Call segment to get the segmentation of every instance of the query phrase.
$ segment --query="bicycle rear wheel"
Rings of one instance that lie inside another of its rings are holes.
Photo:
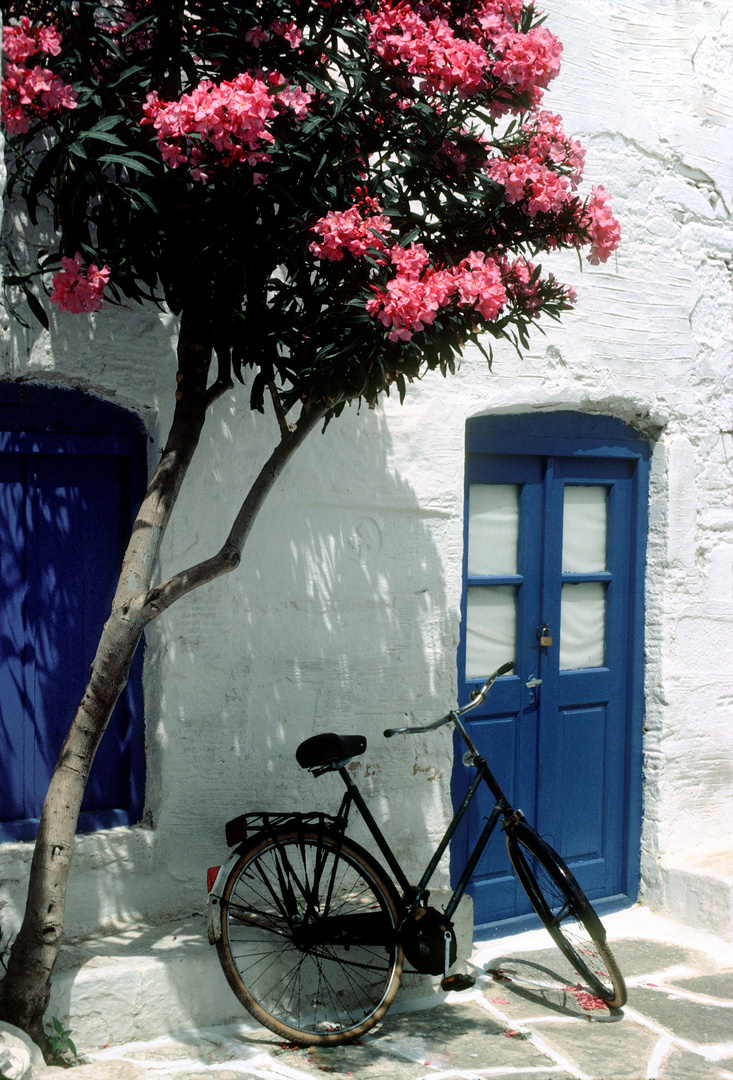
[[[516,822],[506,828],[506,842],[512,864],[535,910],[555,942],[584,982],[612,1009],[621,1008],[627,1000],[626,986],[617,963],[608,945],[604,928],[598,916],[569,869],[559,855],[526,823]]]
[[[397,992],[402,964],[402,948],[397,940],[398,902],[393,887],[367,853],[339,835],[310,830],[298,832],[285,829],[258,840],[239,859],[226,882],[221,899],[222,935],[218,945],[219,958],[230,985],[245,1008],[262,1024],[289,1041],[303,1045],[327,1045],[354,1041],[372,1027],[385,1013]]]

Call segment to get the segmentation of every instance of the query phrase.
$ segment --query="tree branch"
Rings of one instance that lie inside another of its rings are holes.
[[[280,428],[282,440],[284,441],[291,436],[295,428],[287,422],[280,398],[273,378],[268,383],[268,387],[271,397],[276,417]]]
[[[240,562],[242,550],[266,497],[294,452],[325,413],[325,408],[315,407],[308,412],[304,410],[297,424],[292,428],[288,425],[287,437],[282,439],[260,471],[242,504],[225,543],[217,554],[176,574],[149,592],[145,598],[142,606],[147,621],[155,617],[184,595],[198,587],[236,569]]]

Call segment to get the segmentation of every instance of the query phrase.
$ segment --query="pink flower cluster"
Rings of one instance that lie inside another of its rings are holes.
[[[348,250],[356,259],[361,257],[371,248],[381,251],[386,251],[386,244],[377,233],[389,233],[391,226],[389,218],[381,214],[378,201],[365,195],[359,189],[360,202],[345,211],[330,211],[313,226],[312,231],[321,236],[322,242],[313,241],[309,246],[310,251],[319,258],[331,261],[341,261]]]
[[[55,25],[47,25],[32,26],[28,17],[24,16],[15,24],[6,25],[3,29],[2,48],[9,61],[14,63],[23,62],[29,57],[39,52],[50,55],[58,55],[61,49],[62,39]]]
[[[493,65],[492,74],[502,82],[519,92],[526,93],[545,88],[554,77],[559,73],[562,44],[550,31],[540,25],[531,29],[525,34],[513,31],[502,34],[495,42],[495,49],[499,58]]]
[[[330,211],[311,228],[322,239],[309,244],[310,251],[318,258],[340,263],[347,252],[358,259],[370,252],[377,265],[395,271],[385,286],[372,285],[373,296],[366,301],[366,310],[389,330],[389,341],[407,341],[433,323],[441,310],[454,302],[459,308],[473,310],[487,322],[494,321],[508,304],[535,319],[548,302],[567,306],[575,303],[574,291],[557,283],[551,275],[542,282],[537,268],[523,256],[510,263],[503,257],[493,258],[480,251],[472,252],[454,267],[442,268],[431,265],[429,253],[422,244],[413,242],[407,247],[397,244],[388,246],[385,236],[390,230],[390,219],[383,214],[378,200],[367,195],[365,188],[357,188],[355,205],[345,211]]]
[[[517,154],[508,159],[495,159],[488,163],[487,172],[491,178],[504,186],[508,204],[523,203],[529,217],[533,218],[539,213],[558,212],[570,197],[570,185],[568,180],[528,154]]]
[[[99,270],[95,264],[89,265],[86,276],[83,271],[81,254],[77,252],[73,259],[62,256],[62,269],[53,275],[53,290],[51,296],[51,303],[56,305],[60,311],[72,313],[87,313],[97,311],[102,307],[104,290],[110,278],[110,269],[106,264]]]
[[[389,341],[410,340],[414,332],[419,332],[433,323],[440,309],[446,307],[456,298],[460,307],[476,309],[487,321],[494,319],[502,309],[507,299],[499,264],[481,252],[472,252],[455,267],[448,269],[436,269],[430,265],[428,253],[421,244],[412,244],[406,249],[396,245],[388,253],[389,261],[398,271],[384,289],[374,288],[375,295],[367,301],[366,307],[369,314],[378,318],[390,330]]]
[[[547,111],[532,113],[522,126],[522,131],[529,137],[528,152],[535,160],[542,161],[567,170],[572,187],[576,188],[582,179],[585,162],[585,150],[581,143],[566,136],[562,126],[562,118]]]
[[[370,24],[369,45],[389,66],[405,66],[410,74],[424,76],[426,88],[443,92],[458,88],[460,93],[466,95],[473,93],[483,84],[485,71],[490,65],[490,58],[478,42],[457,37],[445,19],[437,17],[427,22],[404,0],[385,0],[375,14],[365,13]]]
[[[518,29],[522,0],[485,0],[471,7],[470,13],[456,20],[452,26],[444,16],[445,6],[434,0],[383,0],[376,12],[365,15],[370,27],[368,40],[371,48],[391,67],[403,67],[410,75],[424,77],[423,89],[445,93],[455,88],[460,96],[468,96],[503,85],[516,93],[529,94],[534,106],[539,104],[542,91],[559,72],[562,46],[558,39],[542,26],[536,26],[525,32]],[[516,110],[513,98],[494,102],[496,113]]]
[[[602,186],[594,186],[590,196],[585,205],[584,222],[587,227],[591,242],[591,249],[587,258],[590,263],[594,265],[605,262],[620,243],[620,227],[619,223],[611,211],[608,194]]]
[[[275,35],[283,37],[288,43],[292,49],[298,49],[302,41],[302,32],[292,21],[276,20],[270,24],[270,29]],[[261,44],[269,39],[269,33],[260,26],[256,26],[245,33],[245,41],[255,48],[259,48]]]
[[[271,144],[276,140],[270,129],[270,122],[288,108],[301,120],[307,113],[312,97],[298,87],[291,87],[281,74],[272,72],[268,75],[242,73],[233,80],[215,84],[205,79],[191,94],[184,94],[177,102],[161,102],[156,91],[149,94],[143,107],[144,117],[141,123],[152,123],[156,129],[159,148],[165,162],[173,168],[185,164],[190,166],[192,179],[206,182],[215,167],[227,167],[238,161],[256,165],[272,159],[263,149],[263,144]],[[258,182],[262,177],[255,173],[253,181]]]
[[[36,54],[59,55],[62,39],[55,25],[32,26],[29,18],[24,16],[19,22],[3,28],[2,47],[8,62],[4,66],[0,105],[3,123],[10,135],[22,134],[28,131],[32,121],[37,118],[45,119],[53,112],[65,108],[72,109],[76,107],[77,93],[49,69],[37,64],[31,67],[24,62]]]
[[[538,267],[521,255],[511,263],[502,263],[503,279],[508,297],[514,307],[520,309],[531,318],[538,317],[546,302],[542,294],[541,282]],[[575,291],[572,287],[561,285],[550,273],[544,281],[544,286],[550,286],[553,298],[567,306],[575,305],[577,297]]]
[[[561,118],[546,112],[534,113],[523,125],[522,131],[527,139],[508,157],[490,159],[486,166],[488,176],[504,186],[507,203],[522,203],[528,215],[533,218],[539,213],[557,213],[572,199],[574,190],[582,178],[585,152],[581,144],[566,137],[561,126]]]

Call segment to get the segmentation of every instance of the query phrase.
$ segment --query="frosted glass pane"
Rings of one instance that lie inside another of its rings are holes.
[[[467,589],[466,661],[466,678],[471,679],[484,677],[515,656],[515,601],[517,588],[513,586],[475,586]]]
[[[495,574],[517,574],[517,549],[519,525],[519,487],[515,485],[499,485],[471,484],[469,491],[468,574],[472,576],[485,576]]]
[[[562,571],[568,573],[578,573],[604,571],[606,567],[606,541],[608,489],[604,486],[584,486],[566,485],[564,492]]]
[[[560,667],[563,670],[603,666],[605,659],[605,603],[606,585],[601,582],[562,585],[561,602]]]

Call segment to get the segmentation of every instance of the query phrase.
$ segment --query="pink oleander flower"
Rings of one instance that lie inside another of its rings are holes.
[[[518,153],[507,159],[492,159],[486,166],[489,177],[504,186],[506,199],[509,204],[523,203],[529,216],[533,218],[539,213],[558,212],[571,198],[570,181],[528,154]]]
[[[166,164],[173,168],[187,164],[192,167],[191,177],[195,180],[206,182],[212,169],[229,166],[237,162],[253,166],[271,160],[263,147],[276,141],[270,129],[270,122],[288,108],[300,119],[307,115],[312,96],[299,87],[290,86],[281,74],[272,72],[263,78],[244,73],[229,81],[225,80],[218,85],[204,79],[194,91],[173,102],[161,102],[156,91],[149,94],[143,107],[144,118],[141,123],[152,123],[156,129],[159,149]],[[256,181],[262,180],[262,174],[257,174]]]
[[[492,75],[521,93],[545,89],[549,83],[559,73],[562,44],[555,36],[540,25],[525,33],[510,31],[500,37],[496,43],[496,50],[499,58],[493,64]]]
[[[330,261],[341,261],[347,251],[356,258],[362,257],[370,248],[380,252],[386,251],[387,245],[378,233],[388,233],[392,227],[389,218],[382,214],[377,200],[364,195],[359,190],[360,202],[345,211],[331,211],[316,222],[311,231],[316,233],[322,238],[322,242],[314,241],[309,245],[309,249],[316,257]]]
[[[534,316],[544,304],[539,292],[539,280],[535,272],[535,265],[521,255],[510,264],[504,263],[503,268],[503,281],[509,298],[515,306]]]
[[[455,275],[459,298],[459,304],[464,307],[473,306],[488,321],[494,320],[506,303],[507,296],[502,279],[501,269],[493,258],[487,258],[483,252],[471,252],[467,259],[462,260]]]
[[[244,37],[246,42],[250,44],[255,48],[259,48],[261,44],[269,39],[268,33],[260,27],[256,26],[245,33]]]
[[[0,112],[4,126],[11,136],[28,132],[33,119],[46,119],[52,112],[65,108],[76,109],[76,91],[49,70],[37,65],[33,68],[9,62],[5,66],[0,92]]]
[[[495,319],[505,304],[507,298],[499,265],[482,252],[472,252],[453,269],[437,269],[429,265],[429,256],[421,244],[411,244],[408,249],[396,245],[388,251],[390,263],[398,269],[394,277],[384,288],[372,287],[375,295],[366,302],[367,312],[381,321],[390,331],[388,336],[390,341],[409,341],[412,336],[434,322],[441,308],[445,308],[456,299],[460,307],[472,307],[488,321]]]
[[[51,303],[56,305],[60,311],[72,313],[88,313],[100,310],[103,303],[103,294],[110,277],[110,269],[106,264],[100,269],[94,264],[89,265],[86,276],[83,271],[81,255],[78,251],[73,258],[62,257],[62,269],[53,275],[53,290],[51,296]]]
[[[62,38],[54,24],[33,26],[27,16],[23,16],[19,21],[3,26],[2,37],[2,45],[3,51],[9,60],[16,63],[24,62],[30,56],[38,52],[50,55],[58,55],[61,49]]]
[[[493,43],[503,34],[514,31],[519,23],[524,0],[482,0],[472,8],[472,16],[480,32]]]
[[[566,136],[562,126],[562,117],[543,111],[530,115],[522,126],[522,131],[529,137],[528,152],[535,160],[566,168],[569,174],[569,179],[572,187],[576,188],[581,181],[585,162],[585,150],[581,143]]]
[[[424,76],[426,89],[444,92],[456,88],[460,96],[468,96],[484,85],[484,75],[492,63],[486,51],[477,41],[458,37],[445,19],[437,17],[427,21],[403,0],[396,3],[392,0],[384,0],[376,13],[365,13],[370,26],[368,41],[370,46],[390,67],[404,67],[411,75]]]
[[[77,93],[49,69],[36,64],[31,67],[24,62],[36,54],[59,55],[62,39],[55,26],[31,26],[29,17],[22,17],[18,24],[12,24],[3,28],[3,50],[7,58],[0,91],[0,111],[3,123],[10,136],[26,133],[34,119],[46,119],[53,111],[76,108]]]
[[[270,28],[276,35],[281,36],[287,41],[292,49],[298,49],[302,41],[302,31],[295,26],[294,22],[287,22],[283,20],[277,20],[271,24]]]
[[[375,296],[367,301],[366,308],[369,314],[378,317],[385,327],[390,328],[389,341],[410,340],[415,331],[422,331],[426,325],[432,324],[440,308],[447,305],[456,289],[455,281],[450,271],[427,267],[420,278],[410,272],[398,271],[394,278],[388,283],[385,290],[375,289]]]
[[[591,242],[591,249],[587,259],[591,264],[596,265],[607,260],[619,245],[621,232],[619,223],[611,211],[609,197],[603,186],[594,186],[584,208],[584,222],[587,227]]]
[[[447,159],[452,162],[458,175],[463,175],[466,171],[468,156],[451,140],[445,139],[435,154],[433,159],[435,165],[439,170],[446,171],[446,167],[445,163]]]

